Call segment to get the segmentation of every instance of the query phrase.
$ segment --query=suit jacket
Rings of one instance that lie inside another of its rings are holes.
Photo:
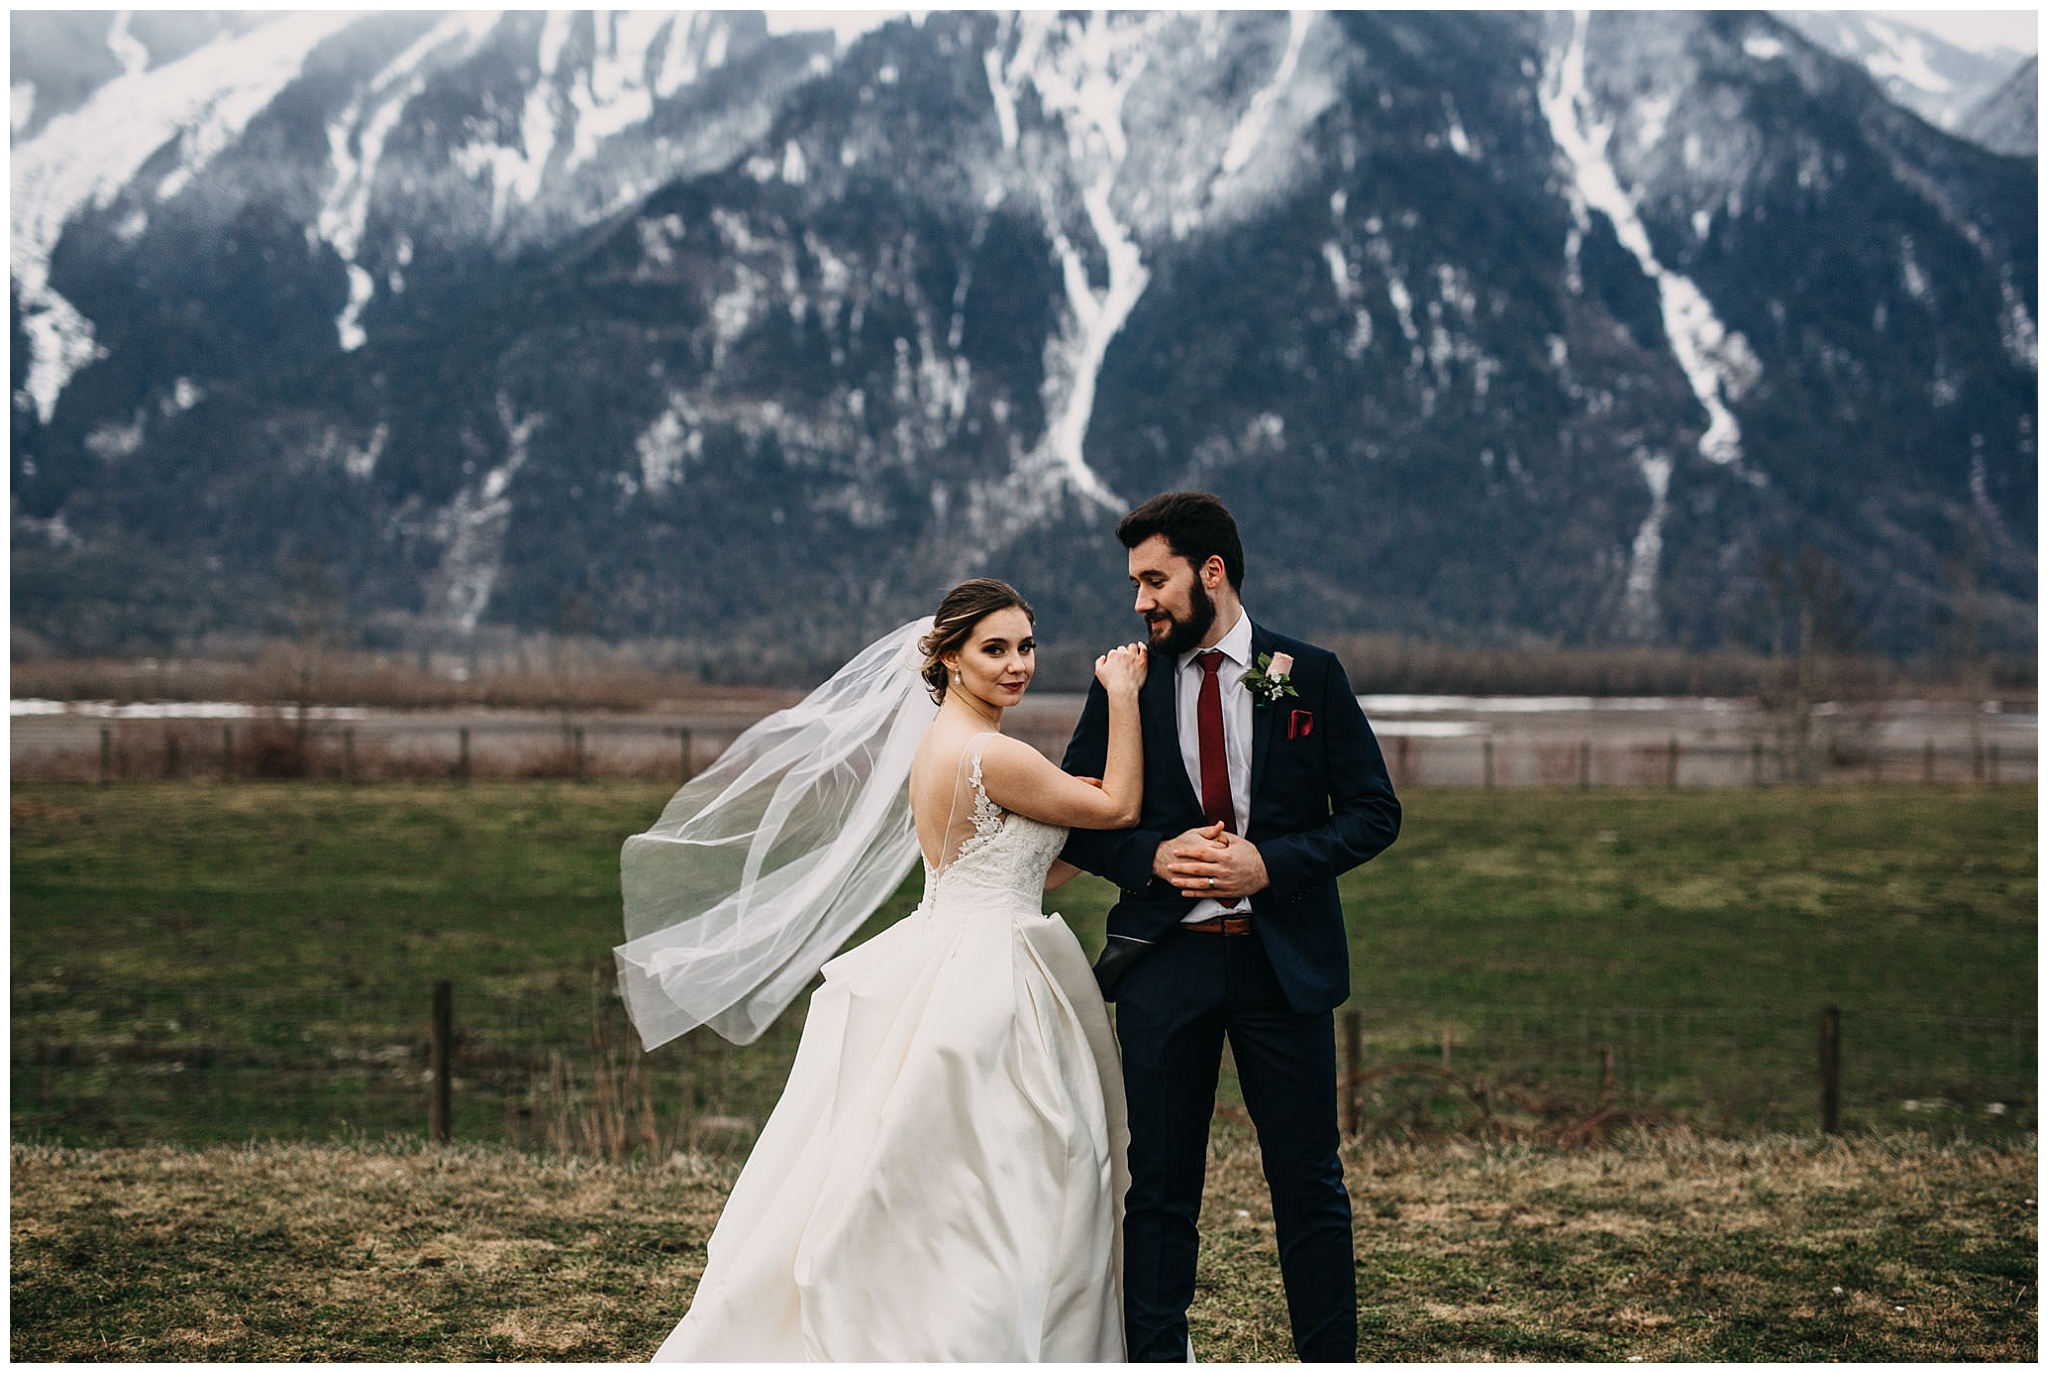
[[[1399,832],[1400,810],[1380,749],[1339,661],[1327,650],[1269,632],[1253,622],[1252,658],[1281,651],[1294,655],[1291,681],[1298,694],[1270,702],[1254,699],[1249,818],[1243,832],[1265,861],[1271,885],[1250,899],[1255,929],[1292,1008],[1301,1014],[1334,1009],[1349,996],[1349,962],[1336,878],[1390,846]],[[1201,802],[1186,772],[1178,739],[1173,664],[1155,661],[1140,694],[1146,788],[1137,826],[1121,831],[1072,831],[1061,857],[1116,884],[1121,896],[1108,916],[1109,941],[1096,973],[1110,999],[1124,971],[1183,920],[1192,901],[1151,871],[1158,843],[1204,824]],[[1061,766],[1074,775],[1100,776],[1107,753],[1108,697],[1098,682],[1092,689]]]

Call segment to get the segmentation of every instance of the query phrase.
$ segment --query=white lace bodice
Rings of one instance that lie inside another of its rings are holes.
[[[982,781],[982,752],[986,736],[972,744],[967,782],[973,798],[973,834],[963,841],[952,860],[936,872],[926,863],[926,893],[923,905],[927,912],[971,894],[974,904],[986,906],[998,902],[1004,911],[1026,906],[1034,913],[1041,912],[1044,877],[1064,845],[1067,829],[1003,810],[988,795]]]

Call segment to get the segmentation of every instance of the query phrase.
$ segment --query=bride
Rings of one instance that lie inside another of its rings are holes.
[[[693,1304],[655,1358],[698,1361],[1122,1361],[1120,1242],[1126,1132],[1120,1071],[1104,1004],[1078,941],[1039,896],[1075,872],[1056,860],[1068,827],[1115,829],[1135,823],[1143,785],[1137,697],[1148,667],[1143,645],[1120,646],[1095,661],[1110,702],[1110,744],[1100,783],[1072,777],[999,729],[1034,675],[1033,611],[1008,584],[975,578],[949,591],[935,614],[873,644],[800,705],[761,722],[676,797],[652,831],[628,841],[621,865],[630,941],[616,951],[628,1009],[649,1048],[701,1023],[743,1043],[755,1038],[823,964],[787,1086],[726,1203]],[[855,949],[824,961],[900,881],[916,850],[924,856],[924,896],[914,913]]]

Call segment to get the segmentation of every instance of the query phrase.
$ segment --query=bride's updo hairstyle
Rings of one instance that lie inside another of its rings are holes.
[[[925,657],[921,673],[935,702],[943,702],[949,680],[949,672],[941,656],[963,648],[976,626],[983,618],[1002,609],[1017,608],[1035,624],[1035,611],[1014,588],[1002,581],[990,578],[976,578],[962,582],[947,593],[934,613],[934,628],[918,644]]]

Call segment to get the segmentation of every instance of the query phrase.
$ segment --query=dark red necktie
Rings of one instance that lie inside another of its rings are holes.
[[[1197,705],[1198,746],[1204,819],[1209,823],[1221,821],[1230,832],[1237,833],[1229,777],[1218,674],[1224,656],[1218,651],[1212,650],[1197,655],[1196,661],[1205,673],[1199,689]]]
[[[1196,656],[1204,673],[1197,699],[1198,748],[1200,764],[1204,818],[1209,823],[1222,822],[1228,832],[1237,833],[1229,776],[1218,675],[1223,656],[1219,651],[1211,650]],[[1236,910],[1240,903],[1236,898],[1218,898],[1224,910]]]

